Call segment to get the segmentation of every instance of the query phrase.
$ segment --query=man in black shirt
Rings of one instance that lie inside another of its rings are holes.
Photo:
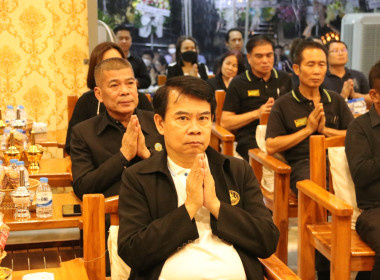
[[[96,97],[105,105],[106,111],[96,116],[78,124],[73,128],[71,138],[71,155],[73,175],[73,186],[75,194],[81,199],[84,193],[102,193],[107,197],[119,194],[122,171],[137,162],[150,157],[153,150],[160,150],[163,144],[163,138],[158,133],[153,121],[153,112],[136,109],[138,99],[136,83],[130,63],[121,58],[111,58],[103,61],[95,67],[95,77],[97,85],[94,89]]]
[[[135,55],[131,54],[130,50],[132,43],[131,29],[132,27],[125,24],[122,24],[115,27],[114,32],[116,36],[117,40],[117,44],[121,47],[124,53],[126,58],[131,64],[136,78],[138,82],[138,88],[144,89],[149,87],[151,83],[150,77],[146,67],[142,59]]]
[[[371,97],[373,104],[369,112],[355,119],[349,126],[347,131],[345,149],[350,170],[355,186],[357,206],[364,211],[359,215],[356,224],[356,230],[360,236],[375,252],[375,263],[372,270],[370,280],[380,279],[380,177],[380,82],[380,60],[371,69],[369,74],[370,86],[369,96]]]
[[[244,38],[243,32],[238,28],[232,28],[227,31],[227,32],[225,36],[225,45],[227,50],[225,51],[230,51],[234,50],[240,52],[242,55],[244,61],[244,65],[246,69],[250,68],[249,64],[247,60],[247,56],[243,53],[243,45],[244,41],[243,36]],[[224,55],[223,53],[221,56],[217,57],[215,61],[212,69],[214,74],[218,73],[219,68],[220,69],[221,65],[221,61]]]
[[[327,68],[326,53],[323,47],[319,43],[306,41],[301,43],[298,49],[293,67],[300,79],[300,83],[299,87],[279,98],[274,105],[269,117],[266,134],[266,147],[268,154],[273,154],[279,152],[284,152],[285,158],[292,167],[291,180],[291,189],[296,193],[296,183],[297,181],[309,178],[309,136],[313,134],[322,134],[327,137],[341,135],[345,135],[348,124],[352,121],[353,117],[346,103],[342,97],[336,93],[328,91],[320,87],[323,81]]]
[[[248,161],[248,150],[257,147],[255,136],[256,128],[259,123],[259,119],[262,113],[266,113],[270,111],[275,100],[281,95],[291,90],[291,79],[287,73],[273,69],[274,61],[274,46],[272,41],[266,36],[259,35],[251,38],[246,45],[247,53],[247,57],[250,64],[250,69],[236,76],[231,82],[228,89],[223,109],[221,120],[221,125],[227,129],[232,130],[237,129],[236,138],[238,143],[236,151]]]
[[[343,98],[338,94],[334,92],[330,92],[320,87],[324,79],[327,69],[327,55],[326,51],[322,45],[316,42],[304,41],[297,48],[293,68],[300,81],[298,88],[294,89],[278,99],[273,106],[268,121],[266,135],[266,148],[268,154],[273,154],[279,152],[284,152],[285,157],[292,169],[290,181],[290,186],[294,193],[297,193],[296,182],[302,180],[310,178],[309,139],[310,135],[315,134],[321,134],[327,137],[341,135],[345,135],[347,127],[353,119],[352,114]],[[326,259],[317,254],[316,257],[316,267],[318,271],[318,279],[330,279],[329,270],[329,264]]]
[[[369,87],[368,80],[362,72],[351,69],[345,67],[348,61],[348,54],[347,47],[345,43],[341,41],[330,41],[326,46],[328,53],[328,63],[329,67],[327,72],[322,86],[328,90],[332,90],[336,92],[341,94],[345,98],[350,98],[350,99],[363,97],[367,103],[367,104],[371,104],[371,100],[369,96],[368,97]]]

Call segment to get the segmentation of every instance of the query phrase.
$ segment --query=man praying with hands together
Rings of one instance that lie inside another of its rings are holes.
[[[258,183],[250,166],[246,161],[220,154],[209,146],[212,122],[216,105],[213,91],[206,82],[196,77],[188,76],[180,76],[169,79],[164,87],[159,88],[155,95],[154,101],[156,127],[165,138],[165,149],[160,153],[125,170],[122,179],[122,185],[119,196],[119,209],[120,225],[118,239],[118,255],[132,268],[130,279],[158,279],[162,280],[179,279],[264,279],[262,268],[257,258],[268,258],[276,249],[279,233],[272,220],[269,210],[265,207]]]
[[[73,128],[71,143],[71,153],[73,176],[73,186],[75,194],[81,199],[84,194],[93,193],[103,193],[105,197],[119,195],[122,171],[140,160],[149,158],[153,150],[161,151],[163,144],[163,138],[158,132],[154,124],[152,112],[136,109],[138,102],[138,95],[135,77],[131,65],[127,60],[120,58],[110,58],[97,65],[95,71],[96,86],[94,90],[97,99],[105,105],[107,111],[97,116],[82,122]]]

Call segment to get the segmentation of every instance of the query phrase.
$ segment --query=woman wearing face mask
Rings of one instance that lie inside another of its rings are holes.
[[[221,65],[217,71],[216,76],[213,78],[206,81],[211,85],[214,90],[224,90],[226,91],[232,79],[238,74],[239,74],[245,70],[243,57],[240,51],[233,50],[224,54],[220,60],[219,65]]]
[[[176,46],[173,42],[173,44],[169,44],[168,47],[168,54],[165,55],[165,58],[167,62],[167,64],[174,63],[176,60],[175,53],[176,55]]]
[[[146,66],[151,80],[151,84],[149,85],[154,85],[156,80],[157,72],[154,65],[153,60],[154,56],[153,52],[149,50],[145,50],[143,53],[142,58],[143,61]]]
[[[168,70],[167,79],[176,76],[189,75],[202,78],[204,80],[208,80],[208,71],[206,65],[202,63],[198,64],[197,43],[195,39],[189,36],[182,36],[178,38],[176,45],[176,63],[169,65]]]

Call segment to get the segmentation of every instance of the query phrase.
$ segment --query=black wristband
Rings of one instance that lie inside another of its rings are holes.
[[[130,163],[124,156],[120,151],[120,158],[121,162],[124,167],[124,168],[129,167]]]

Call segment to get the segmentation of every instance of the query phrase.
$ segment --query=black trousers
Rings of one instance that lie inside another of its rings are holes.
[[[356,223],[356,230],[359,235],[363,240],[365,242],[375,251],[375,261],[371,275],[370,280],[376,280],[380,279],[380,207],[372,208],[373,209],[364,210],[359,216]]]

